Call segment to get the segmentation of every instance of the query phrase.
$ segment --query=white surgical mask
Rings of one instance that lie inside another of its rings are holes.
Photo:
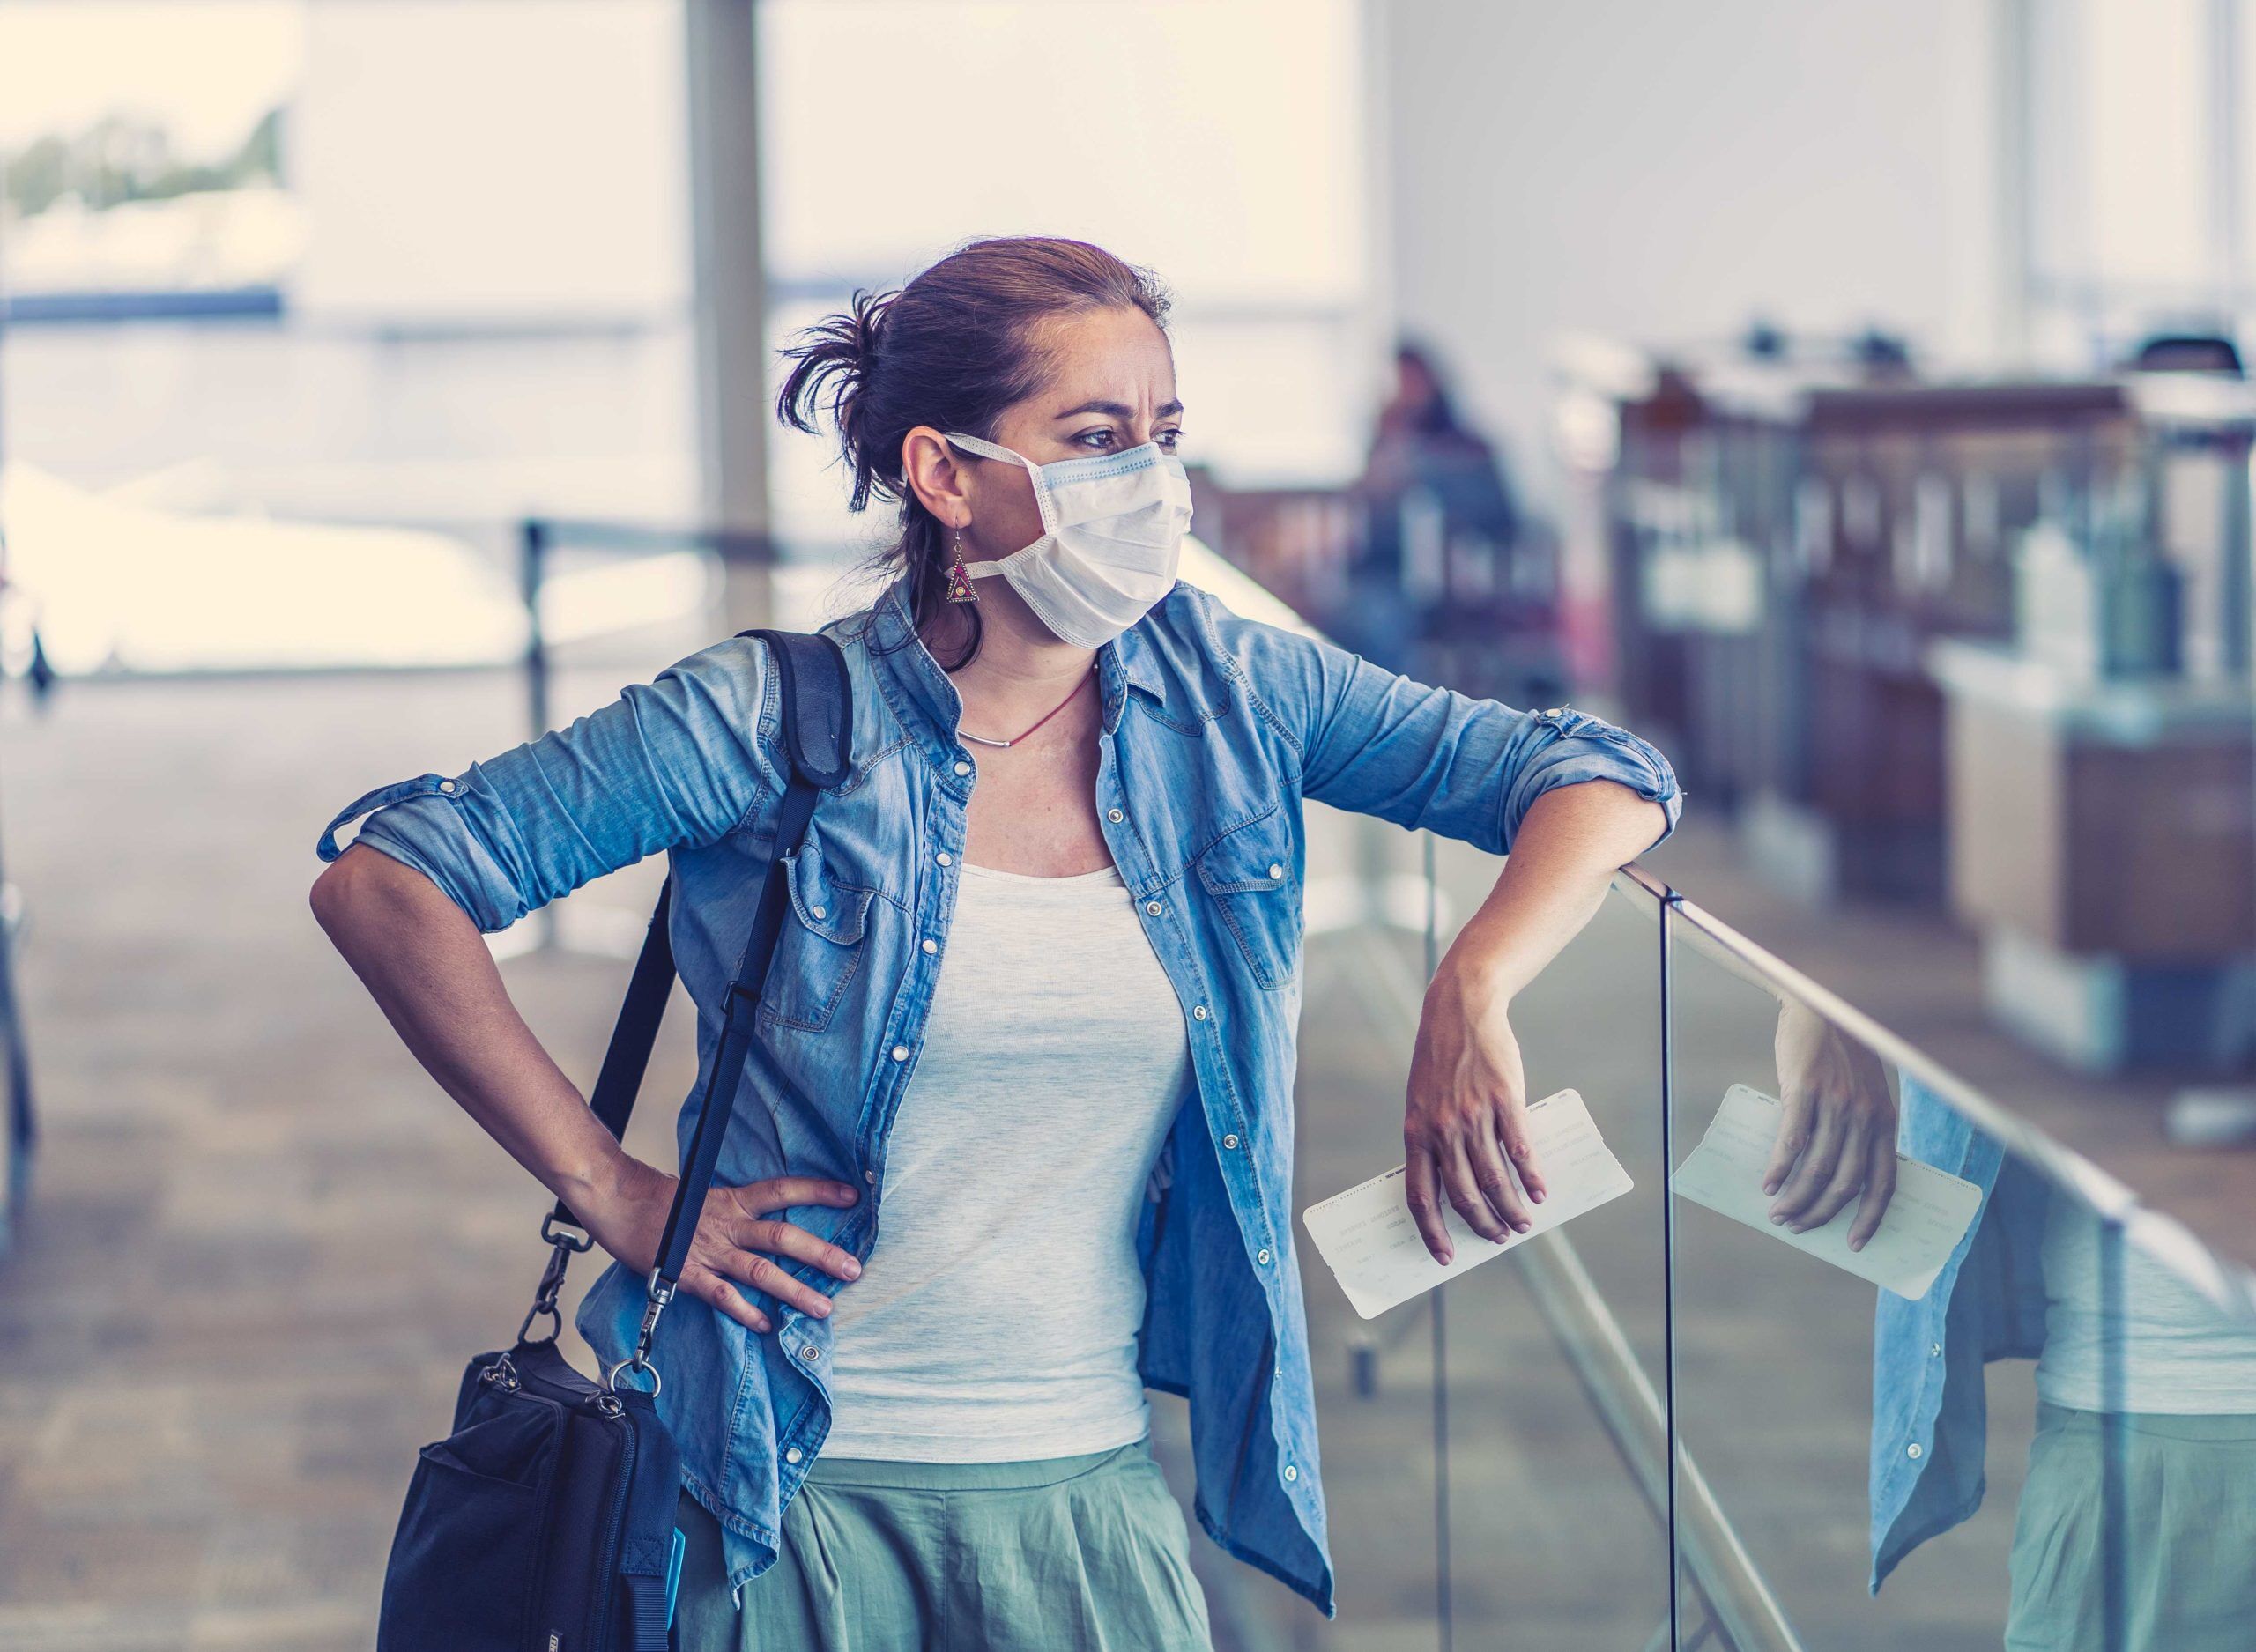
[[[946,440],[968,452],[1021,465],[1028,472],[1045,532],[1041,538],[1005,558],[966,565],[970,577],[1001,574],[1055,635],[1077,647],[1096,648],[1130,627],[1172,589],[1192,508],[1188,478],[1179,459],[1151,442],[1121,452],[1038,465],[1013,451],[973,436],[951,433]]]

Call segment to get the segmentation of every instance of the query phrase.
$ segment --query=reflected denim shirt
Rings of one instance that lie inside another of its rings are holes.
[[[2048,1189],[2042,1179],[1907,1072],[1902,1074],[1899,1148],[1905,1155],[1973,1182],[1984,1194],[1976,1219],[1925,1297],[1916,1302],[1881,1291],[1875,1315],[1873,1426],[1870,1456],[1871,1593],[1913,1548],[1970,1518],[1984,1500],[1986,1441],[1985,1366],[1994,1359],[2037,1357],[2044,1340],[2046,1307],[2039,1249]]]
[[[1136,1237],[1147,1293],[1138,1358],[1147,1384],[1189,1398],[1200,1523],[1223,1549],[1334,1611],[1304,1311],[1290,1226],[1296,1026],[1302,1000],[1303,802],[1311,799],[1505,852],[1530,805],[1552,787],[1609,779],[1662,804],[1671,831],[1681,808],[1677,780],[1660,752],[1625,731],[1572,708],[1525,712],[1398,677],[1333,645],[1236,616],[1199,589],[1183,584],[1098,656],[1102,706],[1095,803],[1103,835],[1180,1004],[1196,1081],[1148,1180]],[[821,798],[805,843],[784,862],[790,909],[718,1165],[721,1185],[792,1174],[841,1180],[865,1190],[855,1208],[793,1207],[783,1217],[864,1258],[881,1239],[887,1137],[916,1069],[950,930],[979,754],[958,737],[959,694],[917,636],[898,584],[868,609],[825,627],[845,650],[855,694],[850,774]],[[316,852],[335,858],[337,827],[367,812],[358,840],[424,872],[488,933],[609,870],[664,850],[672,861],[673,951],[697,1015],[700,1076],[677,1124],[687,1144],[717,1039],[720,1001],[750,927],[786,771],[764,644],[737,637],[696,653],[592,714],[450,777],[427,774],[374,790],[338,813]],[[776,1560],[783,1515],[830,1429],[831,1324],[748,1292],[776,1329],[760,1337],[697,1300],[678,1297],[657,1328],[658,1412],[684,1452],[686,1485],[721,1524],[732,1596]],[[606,1364],[630,1352],[644,1301],[644,1279],[614,1263],[584,1299],[575,1322]],[[808,1264],[780,1260],[818,1290],[840,1286]],[[1040,1176],[1028,1164],[988,1167],[994,1174]],[[1028,1285],[1040,1289],[1041,1258],[1025,1258]]]

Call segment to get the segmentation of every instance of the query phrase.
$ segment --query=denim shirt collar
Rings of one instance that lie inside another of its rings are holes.
[[[872,660],[903,722],[937,748],[952,748],[956,742],[963,707],[959,691],[923,641],[910,616],[907,580],[896,578],[872,604],[865,636]],[[1136,689],[1157,703],[1165,703],[1165,678],[1142,621],[1097,650],[1098,671],[1104,700],[1103,729],[1108,735],[1116,730],[1125,704],[1124,691]],[[910,707],[916,712],[914,721],[906,714]]]

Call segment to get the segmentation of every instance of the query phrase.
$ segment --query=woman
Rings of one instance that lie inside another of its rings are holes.
[[[1523,1132],[1524,1085],[1508,1004],[1592,913],[1613,871],[1673,827],[1679,792],[1657,752],[1581,712],[1522,713],[1398,678],[1336,648],[1237,618],[1173,574],[1189,512],[1165,301],[1151,278],[1093,246],[1033,238],[977,242],[802,337],[779,410],[803,430],[829,413],[853,478],[852,503],[900,502],[893,581],[872,606],[832,626],[853,675],[852,773],[823,798],[788,871],[792,907],[691,1264],[655,1344],[662,1414],[685,1452],[685,1647],[1205,1648],[1208,1633],[1182,1521],[1144,1444],[1147,1386],[1190,1397],[1202,1522],[1220,1545],[1333,1611],[1313,1399],[1288,1203],[1304,797],[1516,852],[1429,989],[1405,1109],[1410,1203],[1436,1256],[1449,1256],[1443,1202],[1490,1239],[1525,1227],[1544,1186]],[[673,1178],[623,1153],[516,1016],[479,934],[648,853],[672,856],[674,949],[711,1059],[717,997],[747,924],[784,774],[762,646],[736,638],[692,656],[599,712],[451,778],[427,775],[371,792],[338,818],[376,811],[315,886],[315,911],[419,1059],[617,1258],[579,1310],[578,1324],[607,1363],[630,1351]]]

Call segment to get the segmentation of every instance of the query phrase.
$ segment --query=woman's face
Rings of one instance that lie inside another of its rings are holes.
[[[1150,442],[1174,452],[1182,420],[1170,347],[1161,330],[1140,310],[1124,307],[1056,318],[1042,325],[1035,346],[1050,363],[1045,387],[1006,411],[991,438],[1036,465],[1120,452]],[[1020,467],[1004,461],[974,459],[950,449],[970,524],[964,530],[967,561],[1002,558],[1034,542],[1043,532],[1029,477]]]

